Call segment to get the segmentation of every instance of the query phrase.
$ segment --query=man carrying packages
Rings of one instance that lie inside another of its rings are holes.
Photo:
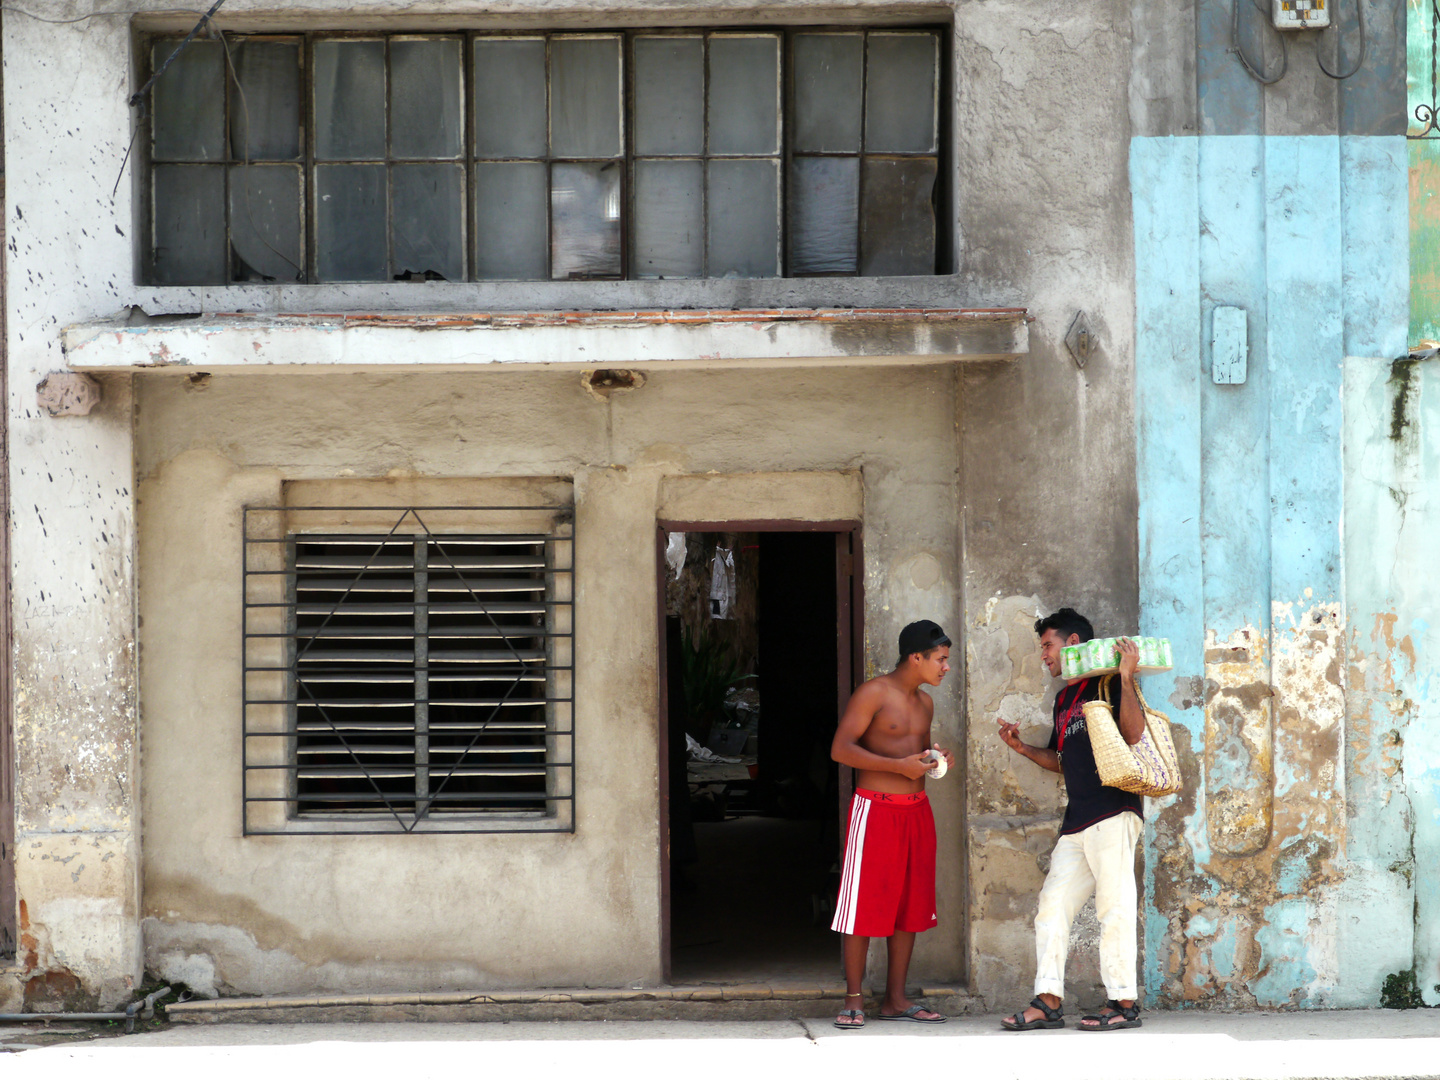
[[[1142,829],[1142,797],[1100,783],[1084,714],[1084,704],[1104,696],[1126,743],[1134,746],[1144,733],[1144,716],[1134,682],[1140,654],[1133,640],[1122,638],[1118,677],[1081,676],[1067,680],[1054,701],[1052,734],[1046,747],[1033,747],[1020,740],[1017,724],[999,720],[1000,737],[1008,746],[1041,767],[1064,775],[1067,803],[1059,837],[1040,896],[1035,920],[1037,966],[1034,997],[1028,1007],[1001,1022],[1011,1032],[1063,1027],[1064,975],[1071,925],[1080,908],[1093,893],[1101,929],[1099,948],[1101,972],[1109,1000],[1098,1015],[1084,1017],[1078,1027],[1088,1031],[1111,1031],[1140,1026],[1136,981],[1138,899],[1134,871],[1135,848]],[[1042,661],[1054,678],[1061,675],[1062,648],[1094,638],[1091,622],[1070,608],[1064,608],[1036,622]]]

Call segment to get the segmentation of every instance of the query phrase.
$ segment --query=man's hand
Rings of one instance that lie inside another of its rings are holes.
[[[1018,722],[1009,722],[998,720],[1000,738],[1011,748],[1046,770],[1058,773],[1062,771],[1059,756],[1049,748],[1035,747],[1025,743],[1020,739]]]
[[[1119,706],[1115,717],[1119,731],[1127,744],[1134,745],[1141,739],[1145,729],[1144,715],[1137,696],[1135,679],[1139,661],[1139,648],[1131,638],[1121,638],[1118,643],[1121,653],[1119,672],[1121,678]]]
[[[947,771],[953,768],[955,764],[954,756],[952,752],[943,748],[938,743],[934,743],[932,749],[936,758],[943,758],[946,764]],[[934,761],[932,758],[931,764],[933,767]]]
[[[1119,666],[1119,673],[1123,680],[1132,680],[1135,676],[1139,664],[1140,653],[1137,644],[1131,639],[1127,637],[1121,637],[1118,643],[1121,654]]]
[[[918,779],[924,776],[934,763],[928,760],[929,751],[922,751],[904,758],[896,759],[897,771],[909,779]]]

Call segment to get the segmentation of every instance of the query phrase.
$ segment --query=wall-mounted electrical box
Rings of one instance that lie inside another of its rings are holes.
[[[1273,24],[1277,30],[1309,30],[1325,28],[1330,25],[1329,0],[1273,0]]]

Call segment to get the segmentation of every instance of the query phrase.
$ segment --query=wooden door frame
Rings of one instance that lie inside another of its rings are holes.
[[[659,813],[658,817],[662,977],[667,984],[671,981],[671,874],[669,820],[669,734],[668,655],[666,627],[666,573],[665,550],[669,533],[805,532],[834,534],[837,539],[836,559],[837,689],[837,721],[854,689],[864,680],[864,623],[863,522],[852,519],[817,521],[757,519],[753,520],[686,521],[657,519],[656,550],[657,612],[657,718],[659,782]],[[839,812],[841,816],[840,839],[844,843],[846,806],[853,790],[853,771],[841,766]]]

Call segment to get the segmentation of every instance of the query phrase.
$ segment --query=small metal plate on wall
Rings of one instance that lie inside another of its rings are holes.
[[[1065,344],[1078,367],[1083,369],[1095,350],[1094,337],[1083,309],[1077,312],[1064,338]]]
[[[1214,309],[1212,319],[1211,363],[1212,381],[1216,384],[1234,385],[1246,383],[1248,362],[1247,312],[1242,308],[1221,306]]]

